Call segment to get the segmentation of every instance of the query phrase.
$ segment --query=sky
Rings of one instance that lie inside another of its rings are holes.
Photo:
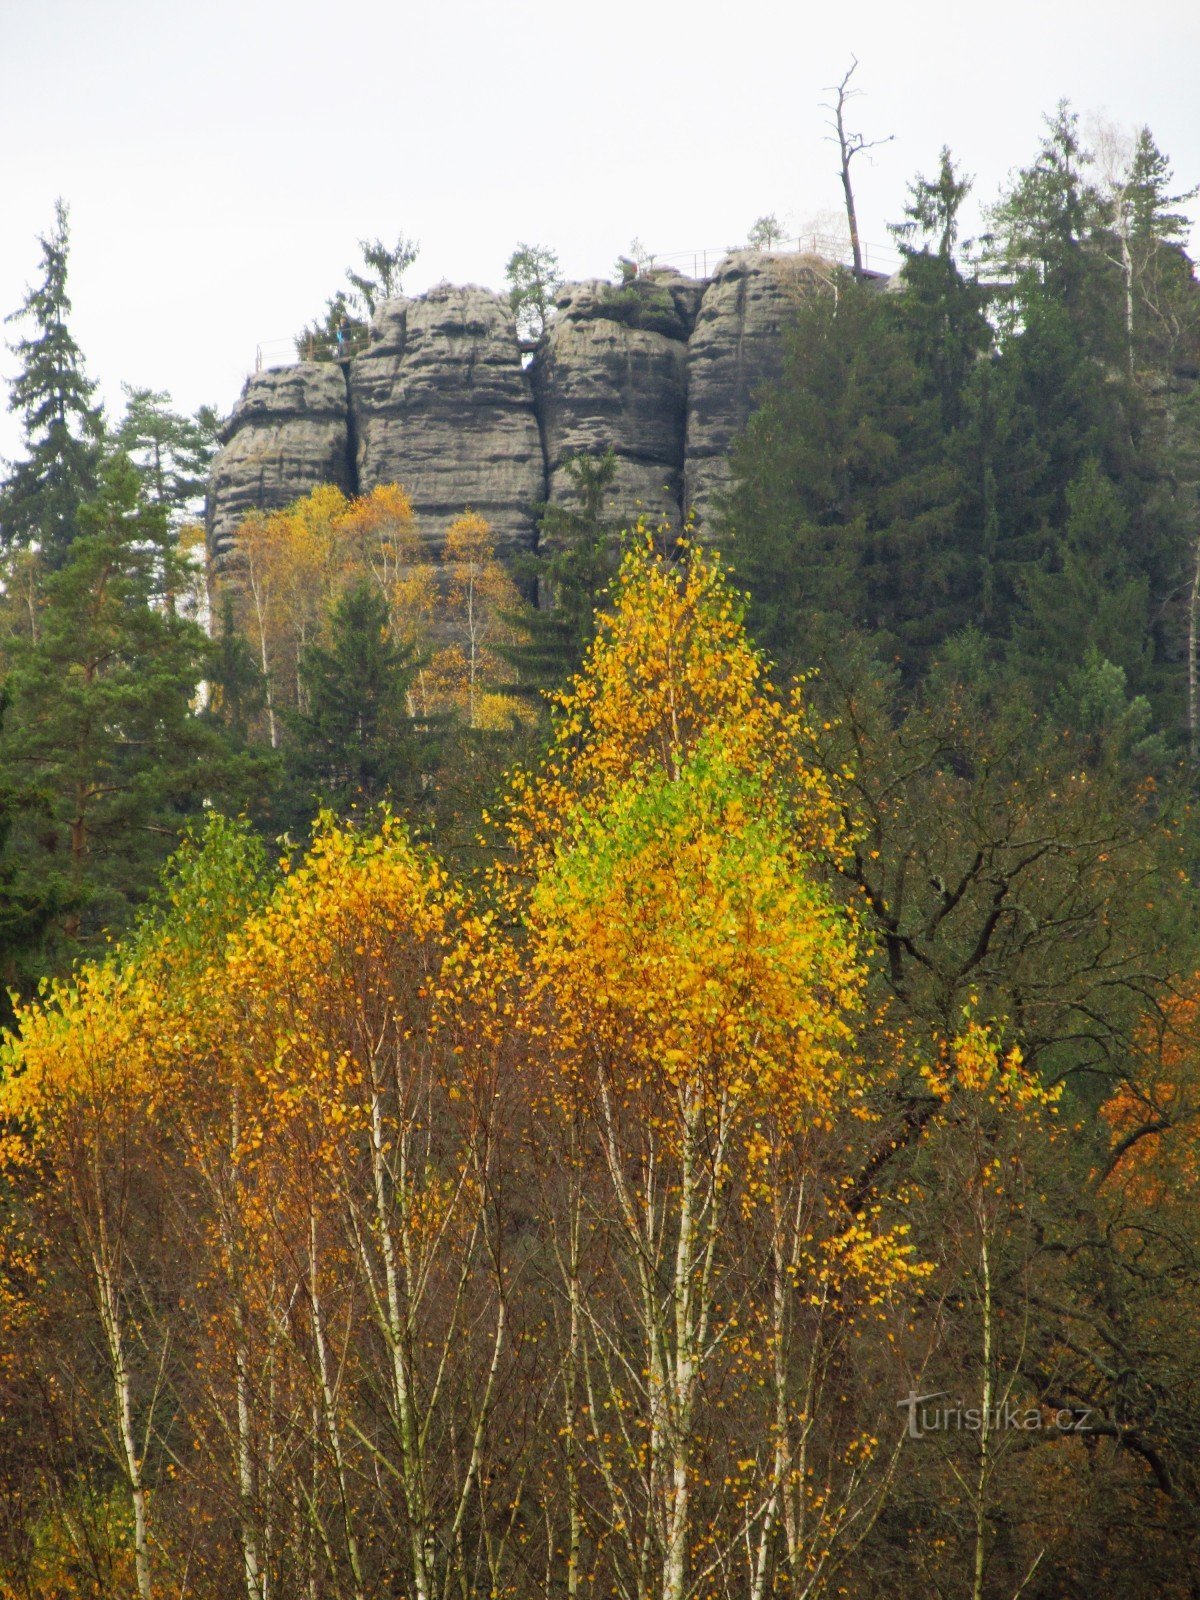
[[[231,408],[261,346],[275,360],[342,282],[362,238],[416,237],[422,249],[404,287],[414,294],[443,279],[504,288],[504,266],[518,240],[556,248],[567,276],[607,276],[633,240],[689,272],[744,238],[755,218],[772,212],[794,232],[827,229],[841,201],[836,158],[820,102],[857,56],[852,125],[883,144],[854,164],[860,226],[871,262],[890,266],[886,223],[899,217],[910,177],[934,170],[944,143],[976,181],[976,202],[994,202],[1008,174],[1036,155],[1043,116],[1065,96],[1077,110],[1128,128],[1148,122],[1184,188],[1200,180],[1200,8],[1189,0],[1012,0],[998,4],[672,0],[551,5],[540,0],[353,0],[0,0],[0,149],[4,165],[0,249],[0,315],[16,309],[38,272],[38,235],[51,229],[56,196],[70,205],[72,329],[111,413],[120,414],[122,381],[169,391],[179,409]],[[0,458],[21,454],[18,419],[0,413]],[[0,377],[12,377],[12,354],[0,350]]]

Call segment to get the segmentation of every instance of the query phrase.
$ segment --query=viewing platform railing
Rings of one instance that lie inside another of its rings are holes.
[[[335,339],[318,338],[311,335],[302,341],[292,338],[277,338],[260,341],[256,347],[254,373],[260,373],[265,370],[293,365],[300,361],[322,361],[337,362],[350,360],[367,346],[369,335],[365,329],[347,337],[340,346]]]

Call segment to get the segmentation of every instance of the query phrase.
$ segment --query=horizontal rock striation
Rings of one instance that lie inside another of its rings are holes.
[[[208,545],[218,565],[227,554],[234,530],[250,511],[281,508],[322,483],[333,483],[350,493],[356,482],[351,454],[346,380],[341,368],[332,364],[300,363],[293,366],[265,371],[249,378],[222,434],[223,447],[215,461],[208,492]]]
[[[729,480],[729,450],[754,409],[759,391],[780,375],[784,331],[802,296],[830,274],[828,265],[811,257],[742,251],[730,254],[721,262],[706,289],[688,347],[688,406],[684,499],[702,527],[713,515],[715,498]]]
[[[698,283],[693,307],[671,294],[669,285],[649,275],[621,288],[596,280],[568,286],[557,299],[556,316],[532,366],[534,392],[546,457],[548,501],[557,502],[571,497],[570,481],[564,470],[571,457],[614,449],[617,467],[610,495],[622,514],[678,521],[681,511],[687,406],[687,339],[699,300]]]
[[[611,496],[617,514],[679,523],[690,508],[710,523],[719,491],[728,478],[728,452],[763,387],[780,373],[784,329],[800,298],[830,273],[816,258],[746,251],[728,255],[708,281],[653,267],[623,286],[597,280],[567,285],[559,295],[554,318],[527,365],[507,299],[482,288],[440,285],[419,298],[391,300],[378,309],[365,351],[347,364],[303,364],[251,377],[228,423],[209,487],[209,546],[219,564],[226,555],[232,531],[249,510],[281,506],[327,480],[354,494],[394,480],[406,487],[429,545],[436,553],[447,523],[469,506],[489,520],[502,553],[534,546],[538,504],[571,497],[566,464],[575,454],[614,451],[618,465]]]
[[[544,461],[529,377],[523,367],[513,316],[506,299],[481,288],[441,285],[420,298],[392,300],[380,308],[365,352],[349,364],[349,385],[359,493],[385,482],[400,482],[407,490],[424,535],[436,550],[447,523],[469,507],[488,519],[499,551],[530,546],[536,505],[544,498]]]

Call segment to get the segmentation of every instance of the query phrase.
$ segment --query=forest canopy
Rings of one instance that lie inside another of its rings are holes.
[[[793,311],[779,379],[760,394],[709,526],[633,525],[614,504],[614,451],[576,456],[524,559],[500,558],[488,522],[467,506],[421,524],[401,483],[353,496],[330,484],[241,521],[219,569],[206,565],[197,501],[219,430],[211,407],[182,417],[166,393],[128,386],[123,418],[106,418],[70,328],[68,211],[60,202],[23,306],[12,397],[26,451],[0,488],[0,1021],[0,1599],[547,1596],[674,1600],[906,1595],[1191,1597],[1199,1569],[1200,1056],[1196,788],[1200,725],[1200,292],[1186,247],[1191,203],[1148,130],[1088,143],[1064,104],[971,245],[960,236],[969,182],[948,150],[898,207],[896,279],[829,266]],[[301,342],[355,334],[416,253],[376,239]],[[509,261],[512,308],[531,344],[554,316],[555,252],[522,243]],[[755,224],[759,248],[779,242],[773,214]]]

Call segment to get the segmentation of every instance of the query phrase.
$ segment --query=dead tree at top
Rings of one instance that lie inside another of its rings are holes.
[[[862,133],[846,130],[845,113],[848,102],[862,92],[848,88],[851,79],[858,65],[857,58],[852,55],[850,67],[836,86],[832,86],[826,91],[837,96],[833,102],[822,102],[822,108],[832,113],[832,119],[827,124],[833,131],[829,138],[839,146],[841,183],[843,187],[855,278],[861,278],[863,270],[862,253],[851,176],[851,163],[855,155],[891,141],[894,135],[868,141]]]

